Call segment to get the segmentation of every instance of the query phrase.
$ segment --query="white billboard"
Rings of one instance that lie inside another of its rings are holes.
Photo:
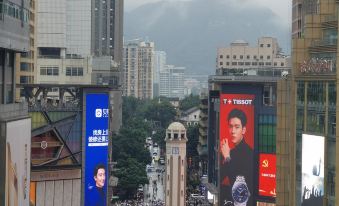
[[[21,119],[23,120],[11,121],[6,123],[6,186],[5,193],[6,197],[5,204],[7,206],[14,206],[29,205],[30,167],[30,161],[31,139],[31,119]]]
[[[324,136],[319,136],[306,134],[302,134],[302,171],[301,206],[323,206],[324,188]]]

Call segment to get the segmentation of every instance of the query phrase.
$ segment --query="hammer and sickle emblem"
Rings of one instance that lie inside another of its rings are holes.
[[[267,168],[269,166],[269,162],[266,158],[264,161],[263,159],[262,166],[263,167]]]

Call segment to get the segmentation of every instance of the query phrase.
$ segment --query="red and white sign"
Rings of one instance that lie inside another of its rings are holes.
[[[261,196],[276,197],[276,155],[274,154],[260,154],[259,157],[260,162],[259,163],[259,195]]]

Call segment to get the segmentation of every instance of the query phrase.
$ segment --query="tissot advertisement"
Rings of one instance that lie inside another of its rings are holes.
[[[272,197],[276,197],[276,155],[274,154],[260,154],[259,157],[259,195],[262,196]]]
[[[220,205],[253,205],[253,161],[254,137],[254,103],[255,95],[245,94],[221,94],[220,99],[220,153],[220,191],[219,199]]]
[[[302,188],[301,206],[323,206],[324,186],[324,136],[319,136],[304,134],[302,136]]]
[[[108,142],[109,134],[108,136],[109,113],[108,104],[109,100],[108,98],[108,94],[86,94],[86,142],[85,177],[85,206],[92,206],[96,205],[101,206],[106,206],[107,184],[107,169],[108,147]]]

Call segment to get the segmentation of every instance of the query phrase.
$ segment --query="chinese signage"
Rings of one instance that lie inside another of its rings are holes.
[[[324,136],[319,136],[304,134],[302,134],[302,171],[301,204],[303,206],[323,206],[324,188]]]
[[[329,73],[333,71],[333,66],[334,62],[332,60],[328,60],[316,58],[311,58],[310,60],[304,61],[304,62],[300,64],[299,69],[301,73]]]
[[[107,166],[109,134],[108,130],[109,122],[109,108],[108,110],[109,99],[108,94],[98,94],[86,94],[86,137],[85,164],[85,206],[99,205],[106,206],[107,184]]]
[[[254,103],[255,95],[245,94],[221,94],[220,99],[220,132],[219,130],[220,140],[219,158],[220,164],[220,191],[219,196],[221,205],[252,205],[253,199],[253,160],[254,138]]]
[[[260,154],[259,157],[259,195],[261,196],[276,197],[276,155],[274,154]]]

